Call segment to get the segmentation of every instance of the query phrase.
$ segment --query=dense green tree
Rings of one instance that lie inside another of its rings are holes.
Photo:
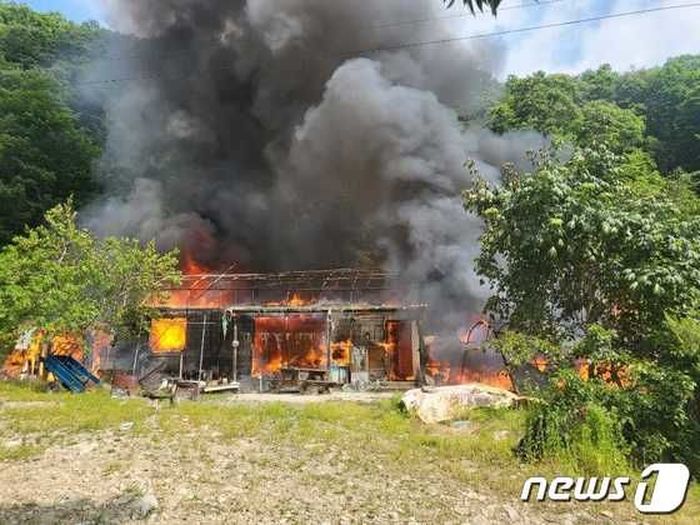
[[[137,330],[148,312],[147,299],[163,289],[179,281],[178,258],[176,253],[160,254],[152,243],[145,246],[134,240],[113,238],[97,239],[87,231],[79,228],[76,223],[76,214],[70,202],[56,207],[46,212],[45,223],[16,238],[0,252],[0,335],[13,335],[26,326],[39,326],[53,334],[75,331],[80,332],[89,328],[107,326],[114,330]]]
[[[691,173],[700,170],[700,56],[682,56],[670,60],[661,67],[619,74],[606,65],[594,71],[587,71],[579,76],[536,74],[524,78],[510,77],[506,83],[504,97],[490,109],[490,127],[500,133],[514,129],[532,129],[585,146],[591,145],[591,134],[580,129],[590,125],[591,113],[583,114],[587,105],[596,102],[594,116],[601,117],[600,111],[615,119],[616,134],[622,138],[621,131],[629,124],[632,135],[637,136],[640,123],[634,116],[646,124],[643,142],[624,140],[625,144],[621,149],[608,142],[610,148],[617,151],[629,150],[629,144],[645,147],[666,174],[680,168]],[[616,111],[612,105],[616,105],[627,113]],[[605,109],[599,104],[603,101],[609,104]]]
[[[581,109],[581,119],[570,132],[575,138],[578,145],[594,148],[602,145],[614,153],[629,153],[645,145],[645,123],[643,118],[629,110],[623,109],[613,103],[601,100],[594,100],[583,105]]]
[[[58,13],[39,13],[26,6],[14,3],[0,2],[0,53],[5,61],[19,66],[25,69],[54,66],[58,60],[66,61],[85,60],[91,42],[100,31],[95,21],[79,25],[71,22]]]
[[[541,72],[525,78],[509,77],[506,83],[504,97],[491,110],[490,125],[493,130],[500,133],[516,129],[532,129],[568,140],[574,140],[575,131],[581,123],[582,117],[577,84],[573,78],[563,74],[549,75]]]
[[[549,75],[538,73],[526,78],[510,77],[506,84],[505,96],[490,109],[490,128],[500,133],[516,129],[533,129],[549,135],[558,143],[569,142],[582,147],[594,147],[602,144],[615,153],[629,152],[645,145],[645,125],[644,118],[631,110],[622,108],[611,102],[596,98],[585,100],[592,92],[605,93],[610,92],[609,77],[596,74],[596,80],[591,80],[591,88],[587,93],[579,81],[567,75]]]
[[[495,294],[488,306],[491,312],[510,321],[514,327],[535,334],[564,330],[574,335],[594,322],[615,330],[627,341],[641,341],[666,314],[685,315],[692,307],[700,289],[700,217],[689,211],[689,203],[696,203],[684,182],[665,180],[640,158],[624,159],[603,150],[576,150],[570,161],[562,165],[547,158],[538,159],[536,172],[526,175],[509,172],[502,186],[494,187],[480,180],[465,195],[468,209],[483,218],[486,226],[476,270],[495,286]]]
[[[4,64],[0,77],[0,244],[4,244],[27,225],[35,225],[48,208],[74,194],[78,203],[84,202],[94,191],[96,187],[91,175],[92,162],[97,157],[99,150],[89,136],[79,125],[73,113],[63,100],[54,80],[40,70],[20,70]]]
[[[71,104],[71,93],[67,86],[71,61],[86,57],[87,46],[96,33],[95,26],[73,24],[57,14],[39,14],[25,6],[0,3],[0,246],[7,242],[27,225],[37,225],[46,210],[74,194],[77,204],[85,202],[97,189],[91,174],[92,164],[99,152],[96,142],[81,124]]]
[[[642,101],[645,107],[649,134],[657,140],[654,151],[660,166],[665,170],[681,168],[691,171],[700,170],[700,98],[700,56],[682,56],[670,60],[662,67],[655,70],[649,76]]]
[[[603,146],[576,150],[566,163],[556,162],[544,154],[535,158],[535,172],[525,175],[506,168],[502,185],[493,186],[480,179],[465,195],[466,208],[483,219],[485,226],[477,269],[494,291],[485,309],[508,328],[496,343],[511,363],[520,364],[540,353],[548,356],[552,374],[551,388],[539,393],[548,401],[533,411],[519,454],[528,459],[578,450],[583,455],[590,448],[576,441],[585,437],[621,434],[635,460],[676,459],[687,461],[697,472],[700,466],[696,443],[700,433],[697,310],[700,292],[700,201],[691,190],[686,177],[663,178],[647,155],[639,150],[621,156],[612,153]],[[571,370],[575,358],[589,360],[588,382]],[[602,416],[592,421],[587,416],[593,412]]]

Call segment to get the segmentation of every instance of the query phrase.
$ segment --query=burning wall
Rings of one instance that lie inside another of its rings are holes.
[[[336,269],[319,271],[299,271],[267,274],[253,273],[219,273],[215,272],[204,274],[186,274],[181,285],[174,289],[164,290],[162,296],[153,301],[153,306],[172,310],[205,309],[215,309],[222,310],[232,305],[302,306],[313,303],[367,303],[382,304],[395,302],[395,297],[400,295],[402,285],[397,282],[397,275],[381,271],[356,269]]]
[[[418,355],[421,337],[415,323],[402,321],[403,315],[393,318],[387,312],[401,313],[400,286],[395,275],[363,270],[336,270],[272,274],[220,274],[188,275],[183,287],[195,286],[194,290],[186,288],[177,294],[165,310],[172,317],[189,316],[188,345],[184,360],[185,369],[196,376],[199,363],[202,315],[209,318],[203,362],[205,370],[214,377],[273,376],[286,367],[326,369],[330,360],[331,367],[353,368],[356,375],[361,372],[363,377],[393,381],[421,381],[425,379],[434,384],[454,384],[477,382],[508,388],[512,387],[501,356],[478,349],[489,334],[488,324],[476,317],[451,336],[430,336],[426,341],[423,361]],[[222,309],[202,308],[202,304],[217,306],[218,293],[233,298],[228,311],[238,319],[239,346],[237,350],[238,369],[235,373],[230,322],[226,333],[209,340],[212,330],[218,334]],[[207,301],[198,301],[182,309],[179,299],[187,294],[203,292]],[[328,309],[336,312],[329,326]],[[172,367],[179,368],[179,358],[173,358]],[[416,313],[407,320],[414,321],[423,316]],[[425,376],[419,371],[421,361]]]
[[[227,311],[236,327],[239,322],[249,326],[252,334],[240,329],[235,332],[241,339],[241,349],[244,353],[248,344],[253,361],[252,376],[275,378],[288,369],[330,370],[343,369],[342,378],[366,382],[372,380],[415,381],[420,364],[418,333],[415,327],[422,316],[422,308],[400,308],[337,304],[333,305],[312,304],[305,306],[232,307]]]
[[[328,364],[326,318],[324,314],[307,315],[263,316],[254,318],[253,357],[252,375],[256,377],[274,374],[284,367],[296,367],[322,369],[327,368]]]

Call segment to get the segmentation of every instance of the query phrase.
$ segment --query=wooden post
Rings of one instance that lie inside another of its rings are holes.
[[[39,378],[42,380],[46,380],[47,372],[45,366],[45,360],[49,354],[48,343],[42,339],[41,346],[41,351],[40,355],[41,357],[39,365]]]
[[[428,357],[421,320],[416,320],[416,329],[418,340],[419,369],[416,378],[418,386],[423,386],[427,384],[426,375],[426,369],[428,362]]]
[[[332,315],[332,311],[328,309],[327,318],[326,336],[327,342],[327,369],[330,374],[332,355],[332,348],[331,350],[332,342],[333,329],[332,322],[333,324]]]
[[[198,381],[202,381],[204,349],[207,324],[208,315],[205,313],[203,318],[202,333],[200,351],[199,362],[198,377]]]
[[[233,318],[234,323],[233,332],[233,339],[232,343],[233,351],[233,363],[232,380],[237,382],[238,362],[238,352],[240,344],[238,337],[238,320],[235,315]]]

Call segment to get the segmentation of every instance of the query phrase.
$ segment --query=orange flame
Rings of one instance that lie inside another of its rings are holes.
[[[26,372],[30,375],[35,375],[39,369],[40,356],[42,352],[42,343],[46,336],[45,331],[40,329],[35,332],[30,341],[28,347],[22,348],[16,347],[7,357],[0,372],[7,377],[18,378],[21,374]],[[79,361],[83,360],[85,356],[85,350],[83,338],[77,335],[69,334],[65,334],[52,337],[49,350],[52,355],[69,356]]]
[[[513,391],[513,384],[509,374],[505,369],[495,369],[471,370],[453,366],[449,361],[438,361],[430,358],[426,367],[426,373],[437,385],[457,385],[471,383],[478,383]]]
[[[186,347],[187,335],[187,318],[172,318],[170,319],[153,319],[151,323],[150,344],[151,350],[155,353],[159,353],[182,352]]]
[[[286,316],[259,317],[255,319],[255,335],[253,339],[253,367],[252,376],[257,377],[277,374],[284,368],[289,367],[323,369],[327,368],[327,347],[325,341],[325,317],[312,315],[300,316]]]
[[[313,301],[309,299],[302,298],[300,294],[295,292],[288,299],[284,301],[280,301],[266,302],[264,306],[278,306],[285,307],[283,306],[293,307],[297,307],[306,306],[313,303]]]
[[[186,275],[201,275],[214,273],[211,268],[209,268],[197,261],[191,253],[187,251],[183,251],[181,259],[181,266],[182,272]]]
[[[186,251],[182,254],[180,265],[182,271],[185,275],[179,288],[171,290],[164,291],[163,296],[152,300],[151,306],[163,308],[180,309],[221,309],[231,305],[234,301],[234,292],[230,290],[211,289],[216,279],[215,270],[197,261],[190,252]]]
[[[342,366],[349,366],[351,362],[351,353],[353,346],[352,340],[348,339],[349,340],[333,343],[331,346],[331,352],[332,362],[337,365]]]
[[[306,301],[300,297],[297,293],[294,293],[288,302],[289,306],[290,306],[294,307],[303,306],[309,303]]]
[[[163,308],[180,309],[223,309],[234,303],[234,291],[228,290],[202,289],[195,287],[166,291],[163,298],[154,301],[151,306]]]

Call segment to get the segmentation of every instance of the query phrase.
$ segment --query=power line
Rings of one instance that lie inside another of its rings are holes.
[[[465,14],[433,17],[427,17],[419,19],[381,23],[380,24],[372,25],[371,27],[376,29],[402,26],[409,25],[415,25],[433,22],[458,19],[467,18],[474,18],[472,13]],[[568,0],[532,0],[529,2],[525,2],[515,5],[499,7],[498,11],[499,13],[505,11],[545,6],[563,2]]]
[[[503,36],[582,24],[667,11],[700,7],[700,1],[687,4],[678,4],[603,15],[566,21],[506,30],[440,39],[415,42],[357,50],[337,55],[337,58],[348,58],[387,51],[394,51],[432,45],[437,45],[463,41]],[[157,72],[152,74],[114,79],[109,79],[79,82],[73,85],[80,86],[96,86],[102,84],[114,84],[163,77],[162,73]],[[209,71],[224,71],[236,69],[235,63],[216,68],[209,69]],[[175,80],[179,78],[186,78],[190,76],[190,71],[180,76],[166,77],[170,79]]]
[[[464,18],[475,16],[471,14],[465,14],[436,17],[427,17],[422,19],[387,22],[365,26],[365,29],[375,30],[410,25],[424,24],[434,22]],[[133,54],[111,55],[100,57],[101,61],[117,61],[134,60],[144,58],[154,58],[163,59],[186,54],[192,52],[191,48],[150,54],[135,53]],[[499,8],[499,12],[511,10],[545,6],[563,2],[569,0],[531,0],[516,5],[506,6]],[[218,44],[222,41],[219,35],[212,37],[202,37],[194,40],[201,40],[203,44],[207,45],[214,44]],[[276,43],[284,41],[286,38],[268,39],[268,43]]]
[[[385,46],[354,51],[348,54],[348,56],[353,56],[384,51],[390,51],[409,48],[471,40],[501,36],[575,25],[646,14],[664,11],[676,10],[690,8],[700,7],[700,2],[686,4],[681,4],[617,13],[567,21],[500,31],[496,32],[475,34],[459,37],[454,37],[410,43],[399,44],[392,46]]]

